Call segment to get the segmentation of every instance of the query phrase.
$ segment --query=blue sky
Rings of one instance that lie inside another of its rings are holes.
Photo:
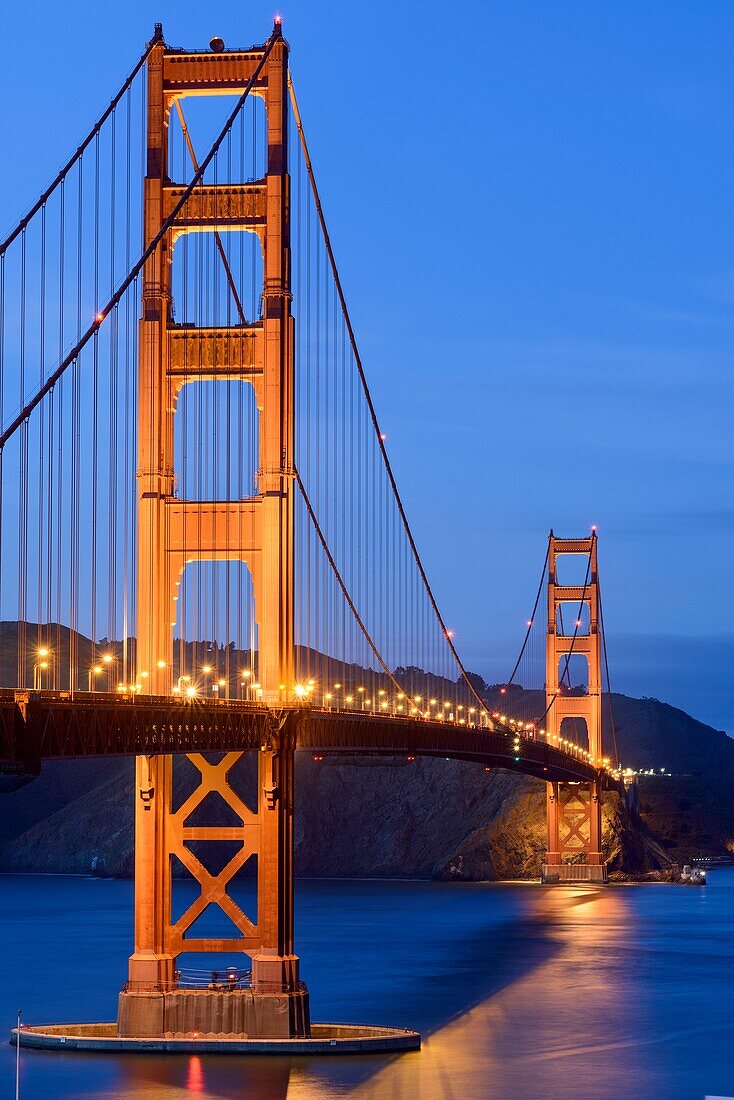
[[[734,155],[732,151],[734,6],[726,2],[580,2],[337,4],[290,0],[281,7],[296,83],[334,243],[381,420],[426,566],[468,664],[493,680],[507,676],[532,600],[549,527],[572,536],[597,523],[614,687],[669,700],[720,728],[734,731],[731,553],[734,549],[732,353],[734,349]],[[101,5],[73,0],[8,8],[2,18],[8,49],[0,77],[6,170],[0,183],[0,222],[9,227],[54,173],[131,67],[158,18],[170,43],[203,47],[215,33],[231,46],[265,39],[274,9],[265,3],[201,5],[189,0]]]

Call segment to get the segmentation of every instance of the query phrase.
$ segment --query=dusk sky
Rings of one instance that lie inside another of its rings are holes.
[[[398,479],[428,573],[467,664],[490,680],[507,679],[531,607],[550,527],[561,535],[583,535],[596,523],[613,687],[631,694],[658,696],[734,734],[732,558],[734,554],[732,353],[734,349],[734,155],[732,142],[734,5],[724,0],[697,2],[577,2],[346,4],[289,0],[281,7],[292,67],[322,196],[365,364]],[[273,25],[271,4],[172,0],[104,5],[72,1],[5,7],[2,21],[6,50],[0,77],[5,168],[0,186],[0,224],[9,229],[31,203],[112,96],[160,19],[168,43],[203,49],[215,33],[231,46],[263,41]]]

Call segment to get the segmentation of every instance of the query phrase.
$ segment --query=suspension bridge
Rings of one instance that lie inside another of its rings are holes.
[[[135,756],[135,944],[119,1003],[118,1038],[203,1034],[290,1039],[312,1035],[308,999],[295,948],[293,909],[294,754],[460,759],[522,772],[547,782],[548,842],[543,874],[546,881],[605,881],[601,833],[602,792],[620,785],[616,753],[602,750],[602,703],[606,661],[595,533],[580,539],[551,538],[521,652],[507,683],[491,687],[466,670],[426,575],[388,455],[336,263],[289,67],[289,50],[278,21],[263,46],[190,51],[167,45],[160,25],[129,76],[63,168],[0,246],[0,709],[0,769],[6,787],[29,782],[46,760],[123,755]],[[178,961],[184,953],[248,956],[248,979],[190,987]],[[257,911],[246,915],[227,891],[236,873],[256,862]],[[173,882],[181,871],[198,883],[199,897],[176,917]],[[195,777],[183,802],[175,796],[174,769],[187,759]],[[221,910],[232,928],[228,937],[201,930],[211,907]],[[567,558],[582,562],[581,575],[562,585],[558,572]],[[230,815],[227,825],[206,823],[213,799]],[[257,780],[249,789],[242,768],[247,758],[257,760]],[[537,674],[545,694],[517,693]],[[573,682],[576,661],[585,665],[585,680]]]

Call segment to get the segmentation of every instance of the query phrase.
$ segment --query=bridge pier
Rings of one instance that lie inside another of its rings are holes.
[[[547,850],[542,869],[542,882],[547,883],[572,882],[606,882],[606,866],[601,848],[601,789],[599,783],[575,784],[554,782],[547,785]],[[585,862],[577,862],[580,856]]]
[[[119,996],[117,1034],[123,1038],[234,1034],[251,1038],[290,1038],[310,1035],[309,999],[306,987],[299,979],[299,961],[294,949],[293,910],[293,793],[296,714],[290,711],[258,752],[257,807],[249,807],[229,783],[229,774],[242,755],[233,751],[215,763],[198,754],[187,756],[200,774],[198,785],[176,810],[172,800],[172,756],[138,757],[136,783],[135,948],[129,963],[129,979]],[[205,980],[198,984],[182,980],[177,961],[183,952],[241,953],[246,956],[235,980]],[[228,884],[251,857],[257,857],[257,914],[251,919],[228,893]],[[221,797],[240,819],[240,827],[188,826],[187,821],[211,793]],[[179,858],[199,887],[199,895],[177,920],[173,919],[172,857]],[[219,873],[209,871],[190,846],[194,842],[239,841],[241,846]],[[237,936],[215,938],[197,936],[193,925],[209,906],[218,906],[236,928]],[[251,959],[251,981],[245,986],[240,978]]]

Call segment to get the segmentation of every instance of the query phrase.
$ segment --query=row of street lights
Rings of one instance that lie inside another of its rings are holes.
[[[351,690],[338,681],[327,690],[320,690],[314,678],[294,685],[293,694],[297,700],[308,704],[320,696],[323,709],[359,710],[370,713],[448,722],[470,727],[489,728],[492,718],[510,728],[514,734],[514,749],[518,751],[520,734],[531,740],[537,736],[551,744],[589,762],[609,767],[609,758],[594,761],[588,751],[574,742],[506,715],[459,703],[400,692],[391,696],[386,689],[371,690],[361,685]],[[250,669],[239,672],[239,699],[258,702],[263,696],[263,689]],[[34,690],[41,690],[43,676],[54,663],[54,654],[50,648],[43,646],[36,650],[33,672]],[[213,665],[205,664],[200,669],[207,685],[211,677],[211,697],[216,698],[229,698],[229,681],[218,676]],[[189,674],[181,674],[172,693],[192,700],[207,692],[206,686],[203,693]],[[94,691],[95,678],[109,672],[118,659],[113,653],[106,653],[88,671],[89,692]],[[116,690],[121,693],[141,693],[149,675],[146,670],[138,673],[134,684],[119,683]],[[166,661],[157,661],[157,668],[166,668]],[[285,685],[280,685],[281,691],[285,692]]]
[[[36,649],[33,670],[33,689],[39,691],[43,689],[43,676],[51,670],[55,670],[55,656],[53,650],[46,646],[41,646]],[[112,666],[118,659],[114,654],[106,653],[100,657],[99,661],[88,670],[88,688],[90,692],[94,690],[93,683],[95,678],[103,674],[109,675]]]
[[[352,689],[344,688],[341,683],[335,683],[331,689],[321,692],[321,706],[326,709],[358,709],[365,712],[428,718],[451,721],[473,725],[487,725],[489,717],[488,713],[476,707],[448,701],[440,701],[436,698],[427,698],[422,695],[399,692],[392,697],[386,689],[370,690],[363,685]],[[296,696],[305,700],[317,692],[315,682],[310,680],[303,684],[296,684],[294,691]]]
[[[598,767],[609,768],[611,763],[608,757],[594,759],[588,750],[574,742],[537,726],[495,711],[491,713],[485,709],[433,698],[426,699],[420,694],[409,695],[401,692],[391,697],[385,688],[370,692],[365,686],[342,690],[342,683],[335,683],[332,689],[321,692],[321,704],[324,709],[357,709],[375,714],[419,718],[436,721],[445,721],[462,726],[489,728],[492,720],[508,728],[514,738],[513,745],[515,752],[519,751],[521,737],[530,740],[540,739],[581,759]],[[317,693],[315,681],[310,680],[303,684],[295,684],[295,696],[305,702]],[[341,701],[336,698],[339,691],[343,691]]]
[[[179,676],[176,684],[172,690],[174,695],[180,695],[192,698],[208,693],[207,685],[210,683],[211,696],[215,698],[229,698],[230,683],[228,679],[219,676],[213,666],[207,664],[201,667],[200,671],[204,679],[205,686],[203,692],[188,673]],[[250,670],[243,670],[239,675],[239,696],[240,700],[255,701],[263,697],[263,689]]]

